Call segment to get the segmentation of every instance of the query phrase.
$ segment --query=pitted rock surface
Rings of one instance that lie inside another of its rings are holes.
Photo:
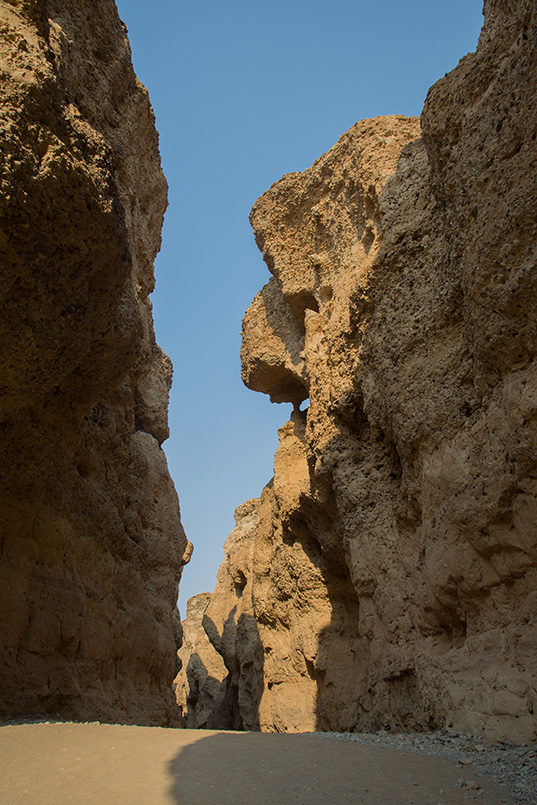
[[[0,4],[0,66],[2,70],[0,240],[2,317],[0,323],[0,501],[0,606],[2,613],[0,691],[0,712],[5,715],[53,712],[68,717],[165,724],[178,720],[172,685],[175,668],[173,622],[181,564],[186,545],[175,491],[160,444],[168,436],[167,405],[172,372],[170,361],[155,343],[149,294],[154,286],[153,268],[167,197],[152,109],[146,91],[134,75],[126,32],[113,0],[70,2],[63,0],[3,0]]]
[[[421,121],[397,116],[359,122],[307,171],[283,176],[256,202],[250,216],[256,239],[272,277],[248,309],[243,323],[242,376],[248,387],[295,405],[291,421],[281,428],[273,480],[262,493],[257,527],[252,533],[251,608],[264,662],[250,665],[261,730],[416,731],[450,728],[497,740],[532,742],[537,738],[537,394],[535,301],[537,286],[537,132],[534,112],[537,102],[536,5],[528,0],[486,0],[484,26],[477,49],[429,91]],[[231,617],[235,604],[229,601],[220,618]],[[230,582],[221,577],[211,600]]]

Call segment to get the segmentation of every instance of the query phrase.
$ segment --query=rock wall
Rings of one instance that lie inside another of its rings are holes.
[[[263,663],[250,666],[251,681],[261,730],[426,730],[450,725],[497,739],[533,742],[537,737],[537,329],[535,311],[537,284],[537,46],[537,6],[529,0],[487,0],[479,48],[429,91],[421,120],[391,117],[359,122],[307,171],[285,176],[257,201],[250,216],[256,239],[272,277],[248,309],[243,324],[243,379],[250,388],[295,405],[291,420],[281,429],[273,480],[262,493],[256,528],[252,530],[249,606],[263,650]],[[234,601],[226,599],[218,622],[236,620]],[[220,575],[210,606],[232,580]]]
[[[182,644],[178,654],[180,670],[174,682],[178,704],[182,714],[182,726],[189,729],[209,728],[207,721],[211,720],[221,698],[227,671],[222,658],[212,645],[203,627],[203,619],[211,597],[210,593],[201,593],[190,598],[187,603],[186,619],[182,622],[183,632]]]
[[[167,405],[172,366],[155,342],[149,296],[154,284],[153,261],[158,249],[168,190],[161,169],[153,114],[146,91],[133,73],[127,36],[113,0],[1,0],[0,5],[0,68],[2,72],[0,240],[2,271],[0,338],[0,596],[1,626],[0,715],[55,712],[70,718],[166,724],[178,721],[173,691],[177,587],[186,541],[181,525],[177,498],[160,444],[168,436]]]
[[[253,571],[254,547],[259,518],[259,499],[253,499],[239,506],[235,512],[235,527],[226,541],[224,548],[225,557],[218,572],[216,589],[213,594],[203,593],[190,598],[187,605],[187,619],[183,622],[184,642],[178,654],[182,667],[175,681],[177,701],[182,710],[184,726],[190,728],[252,730],[259,729],[258,703],[262,692],[263,652],[253,611],[252,593],[254,580]]]

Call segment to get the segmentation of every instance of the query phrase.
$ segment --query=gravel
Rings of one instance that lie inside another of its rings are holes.
[[[537,805],[537,745],[525,745],[519,746],[510,741],[503,741],[493,744],[471,734],[442,730],[434,733],[420,733],[398,734],[381,731],[374,733],[346,733],[326,732],[318,734],[326,738],[386,747],[433,755],[447,760],[456,761],[460,764],[461,774],[458,785],[467,788],[473,788],[475,784],[472,773],[490,778],[508,788],[510,797],[516,802]]]

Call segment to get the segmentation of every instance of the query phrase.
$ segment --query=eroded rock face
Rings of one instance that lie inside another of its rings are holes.
[[[182,714],[184,727],[191,729],[208,728],[208,723],[217,707],[222,694],[224,680],[227,674],[223,659],[213,647],[203,627],[203,619],[211,598],[210,593],[202,593],[188,599],[186,619],[183,623],[183,641],[178,656],[182,666],[174,682],[177,698]]]
[[[176,495],[160,444],[168,436],[167,401],[172,372],[170,361],[155,343],[149,297],[168,190],[161,169],[153,115],[147,94],[133,72],[126,32],[112,0],[69,2],[65,0],[12,0],[0,3],[0,58],[2,71],[0,240],[2,315],[0,323],[0,458],[0,590],[1,630],[0,713],[7,714],[56,712],[68,717],[144,723],[175,723],[178,714],[172,691],[175,650],[173,621],[181,563],[186,544]]]
[[[259,499],[251,499],[235,510],[235,527],[224,544],[225,557],[218,572],[216,589],[212,595],[205,593],[190,598],[187,605],[187,618],[183,623],[185,639],[178,655],[183,667],[175,680],[177,700],[183,711],[185,726],[215,729],[260,729],[258,707],[263,687],[263,652],[253,611],[252,595],[254,547],[259,519]]]
[[[252,611],[263,650],[262,694],[258,708],[261,730],[366,730],[375,729],[424,730],[447,725],[497,738],[531,741],[537,737],[537,499],[536,245],[537,231],[536,6],[527,0],[485,2],[485,23],[478,49],[429,91],[421,121],[392,116],[358,123],[305,173],[287,175],[258,200],[250,215],[256,238],[272,277],[247,312],[243,327],[243,378],[249,387],[296,406],[291,421],[281,429],[273,482],[263,492],[253,546]],[[297,406],[309,398],[307,412]]]

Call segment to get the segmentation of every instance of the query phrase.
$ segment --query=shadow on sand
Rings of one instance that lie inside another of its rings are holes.
[[[475,801],[475,791],[456,783],[462,771],[457,763],[421,754],[328,739],[308,734],[255,733],[220,733],[193,731],[192,742],[180,750],[169,763],[166,772],[173,782],[166,801],[184,805],[302,805],[352,803],[356,805],[402,805],[407,802],[416,805],[462,805]],[[483,801],[493,805],[510,802],[506,791],[491,781],[480,779]]]
[[[324,756],[324,748],[331,749],[331,743],[311,736],[252,733],[213,733],[181,750],[169,764],[168,774],[175,778],[170,794],[171,800],[182,805],[228,805],[240,803],[275,803],[348,802],[350,794],[358,790],[359,780],[350,767],[343,782],[339,769],[333,766],[333,758]],[[333,741],[336,751],[339,746]],[[351,801],[359,802],[358,798]]]

